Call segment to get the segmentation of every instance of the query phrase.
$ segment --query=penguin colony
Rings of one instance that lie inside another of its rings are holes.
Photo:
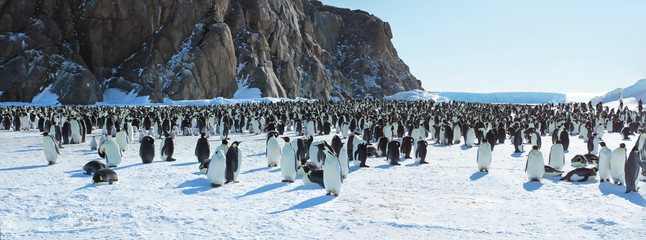
[[[484,172],[495,171],[495,159],[491,156],[497,144],[513,144],[514,154],[525,153],[524,145],[532,144],[524,166],[528,181],[540,181],[544,177],[561,177],[564,172],[566,152],[571,144],[587,144],[588,153],[577,154],[571,161],[573,169],[560,179],[564,181],[588,181],[596,179],[626,186],[626,193],[639,191],[639,179],[646,177],[646,123],[646,113],[625,108],[617,110],[589,103],[530,105],[502,105],[455,102],[366,100],[259,103],[231,106],[93,107],[0,107],[2,130],[21,131],[36,129],[42,133],[42,143],[45,158],[50,165],[58,163],[66,144],[88,144],[105,162],[95,160],[87,162],[82,169],[85,174],[92,175],[93,184],[113,184],[118,182],[117,173],[110,169],[132,159],[123,159],[123,152],[131,149],[133,144],[139,144],[139,155],[143,164],[153,163],[158,155],[161,161],[187,160],[194,157],[174,156],[174,141],[187,141],[177,136],[200,136],[195,145],[195,158],[199,163],[199,171],[204,174],[213,188],[240,181],[240,168],[245,162],[241,148],[242,142],[235,139],[236,134],[267,134],[265,155],[268,168],[279,167],[281,181],[291,183],[300,177],[305,185],[323,187],[328,195],[339,196],[343,182],[349,178],[350,166],[367,167],[366,158],[384,158],[391,165],[398,166],[403,159],[414,159],[416,167],[433,161],[429,143],[437,145],[461,145],[465,148],[477,147],[477,154],[474,158],[474,170]],[[612,150],[602,139],[604,132],[620,133],[625,140],[636,136],[638,140],[632,148],[623,143]],[[212,151],[208,138],[213,135],[219,135],[219,143]],[[314,136],[334,135],[331,142],[314,141]],[[541,146],[541,136],[552,138],[552,146]],[[541,150],[550,149],[545,160]],[[91,136],[96,129],[102,134]]]

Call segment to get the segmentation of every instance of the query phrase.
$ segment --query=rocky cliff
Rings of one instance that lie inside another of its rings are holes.
[[[114,88],[130,93],[149,96],[153,102],[160,102],[164,99],[204,99],[218,97],[232,98],[239,86],[260,89],[263,97],[297,97],[327,99],[331,97],[346,98],[381,97],[403,91],[421,88],[421,83],[411,74],[391,43],[392,33],[388,23],[363,11],[342,9],[324,5],[318,1],[296,0],[19,0],[0,0],[0,101],[16,101],[29,102],[42,91],[51,91],[59,96],[59,101],[64,104],[90,104],[102,100],[105,89]]]

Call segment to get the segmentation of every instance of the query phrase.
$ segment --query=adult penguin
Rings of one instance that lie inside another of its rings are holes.
[[[325,188],[324,183],[324,170],[316,168],[312,168],[308,165],[304,165],[303,168],[302,168],[305,174],[302,179],[305,186],[315,186],[317,185],[321,187]]]
[[[281,161],[280,159],[281,174],[283,178],[282,182],[290,182],[290,183],[295,181],[297,166],[296,159],[296,155],[292,144],[289,137],[282,137],[285,142],[281,152]]]
[[[377,148],[379,156],[384,157],[385,157],[387,152],[388,138],[384,137],[380,137],[378,141]]]
[[[597,134],[595,133],[593,133],[591,137],[588,139],[587,144],[588,153],[590,153],[596,155],[599,153],[599,139]]]
[[[563,147],[559,139],[554,144],[550,149],[550,153],[548,161],[548,165],[558,171],[562,171],[565,163],[565,157]]]
[[[100,156],[105,158],[106,160],[106,165],[109,167],[115,167],[117,166],[121,163],[122,159],[122,152],[119,147],[117,143],[113,140],[109,138],[108,138],[101,144],[98,151]]]
[[[116,130],[115,142],[118,144],[121,151],[126,151],[126,150],[128,146],[128,142],[126,133],[123,131],[119,125],[117,125],[115,126]]]
[[[238,146],[242,142],[234,141],[231,145],[227,151],[226,156],[226,168],[225,175],[226,183],[234,182],[238,182],[237,180],[239,173],[242,160],[242,155],[240,150]]]
[[[162,140],[162,143],[160,147],[161,160],[172,162],[170,161],[175,161],[177,160],[173,158],[174,148],[174,143],[172,137],[167,132]]]
[[[626,193],[634,192],[638,192],[639,189],[638,185],[638,181],[640,172],[640,167],[639,163],[640,159],[639,152],[636,145],[635,148],[631,151],[627,161],[626,162],[624,168],[625,175],[625,179]]]
[[[355,141],[357,141],[357,134],[353,132],[350,135],[348,138],[346,146],[347,152],[347,153],[350,157],[350,160],[354,160],[353,155],[354,151]]]
[[[143,163],[146,164],[152,163],[155,155],[155,148],[154,144],[155,140],[152,136],[145,136],[140,142],[140,144],[139,155]]]
[[[337,156],[338,156],[338,160],[341,168],[341,174],[343,179],[344,179],[348,176],[349,172],[349,161],[348,152],[345,148],[341,148],[341,150]],[[357,152],[360,144],[366,145],[365,141],[357,145],[355,149],[355,153]]]
[[[63,125],[62,130],[62,137],[63,143],[61,144],[70,144],[70,140],[72,132],[71,128],[71,124],[69,120],[66,120]]]
[[[57,164],[57,160],[60,154],[57,141],[54,139],[55,138],[48,133],[50,132],[45,132],[41,135],[43,135],[43,146],[44,154],[47,160],[49,165]]]
[[[270,134],[268,141],[267,139],[267,144],[265,154],[267,158],[267,167],[277,167],[280,160],[280,144],[279,146],[278,141],[276,138],[277,132],[276,135],[272,134]]]
[[[361,167],[369,167],[366,163],[367,158],[368,154],[367,149],[367,143],[359,143],[361,144],[357,145],[357,148],[354,154],[354,160],[361,163],[358,165]]]
[[[540,134],[539,135],[536,131],[532,131],[530,134],[530,141],[533,146],[538,146],[539,150],[541,149],[542,141]]]
[[[525,171],[527,174],[529,181],[535,181],[540,182],[545,172],[544,163],[543,157],[541,153],[538,149],[538,146],[533,146],[532,149],[528,155],[528,159],[527,159]]]
[[[504,144],[506,136],[506,132],[504,127],[505,126],[501,124],[498,129],[497,132],[498,143],[503,144]]]
[[[417,147],[415,153],[415,159],[416,163],[423,164],[429,164],[425,160],[427,154],[427,150],[428,142],[424,140],[418,140],[416,146],[417,144]]]
[[[70,122],[71,123],[70,128],[71,126],[71,136],[70,143],[73,144],[77,144],[81,143],[82,138],[81,131],[81,127],[77,118],[73,118]]]
[[[343,143],[338,135],[334,135],[331,141],[331,146],[335,153],[340,154],[339,150],[343,147]]]
[[[599,159],[598,172],[600,180],[600,182],[610,181],[610,167],[611,157],[612,151],[607,147],[605,142],[600,142],[599,144],[601,147],[599,154]]]
[[[217,187],[222,186],[225,182],[226,159],[224,151],[220,150],[221,151],[216,151],[209,161],[209,163],[206,174],[209,181],[212,187]]]
[[[619,147],[612,152],[610,162],[610,171],[612,179],[615,184],[622,185],[625,181],[625,173],[624,169],[626,161],[626,153],[625,144],[621,143]]]
[[[205,133],[201,133],[201,137],[198,140],[195,149],[195,155],[197,158],[198,162],[202,162],[210,157],[210,145],[207,138]]]
[[[412,137],[408,136],[407,136],[403,138],[402,137],[401,149],[401,153],[404,154],[404,158],[409,159],[411,159],[410,154],[412,150],[412,146],[414,142],[414,140]]]
[[[479,145],[477,153],[477,158],[478,170],[481,172],[488,172],[492,161],[492,150],[490,146],[489,145],[489,141],[486,137],[480,145]],[[495,138],[494,141],[495,143]]]
[[[98,171],[99,170],[106,168],[106,164],[102,162],[97,160],[93,160],[85,164],[82,169],[86,175],[92,175]]]
[[[217,147],[216,147],[215,151],[224,151],[226,157],[226,154],[229,148],[228,143],[229,142],[225,139],[224,139],[222,140],[221,141],[221,145],[220,145]]]
[[[398,141],[394,140],[388,143],[387,150],[387,159],[390,160],[390,165],[401,165],[399,162],[400,157],[399,150],[400,144]]]
[[[621,133],[623,137],[624,140],[628,140],[630,139],[630,135],[632,135],[632,133],[629,127],[624,127],[621,131]]]
[[[371,128],[364,128],[362,137],[364,141],[365,140],[368,144],[369,143],[372,141],[372,133]],[[332,145],[333,147],[335,146],[333,145]],[[333,141],[332,143],[334,143]]]
[[[523,134],[525,130],[523,129],[519,129],[515,132],[513,141],[514,145],[514,152],[516,153],[520,153],[524,152],[523,145]]]
[[[322,150],[325,156],[325,164],[323,167],[323,177],[324,187],[326,190],[326,195],[331,195],[338,196],[340,193],[341,187],[343,180],[341,173],[341,169],[339,161],[337,156],[332,151],[330,146],[325,143],[323,143],[316,146],[321,150]]]
[[[469,147],[473,147],[475,145],[476,135],[475,131],[472,127],[468,127],[468,129],[465,136],[465,146]]]
[[[93,184],[98,185],[108,184],[111,185],[116,182],[118,181],[117,173],[113,171],[114,170],[107,168],[103,168],[105,169],[101,169],[94,173],[93,178]]]
[[[564,177],[559,180],[563,181],[572,181],[583,182],[596,179],[598,168],[594,167],[596,168],[576,168],[573,170],[567,173]]]
[[[563,146],[564,151],[568,151],[569,146],[570,142],[569,138],[569,134],[567,130],[564,130],[560,132],[559,140],[560,140]]]

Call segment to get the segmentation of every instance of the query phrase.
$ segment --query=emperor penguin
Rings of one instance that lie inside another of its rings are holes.
[[[239,173],[242,160],[242,154],[238,144],[242,143],[238,141],[234,141],[229,148],[226,153],[226,168],[225,175],[226,183],[234,182],[238,182],[237,180]]]
[[[347,149],[343,148],[341,148],[341,150],[338,154],[338,158],[341,169],[341,174],[342,178],[346,179],[349,173],[349,162],[348,153]],[[356,149],[355,147],[355,153],[359,150],[359,146],[358,144]],[[359,145],[364,145],[365,147],[368,143],[362,143]]]
[[[220,145],[217,147],[216,147],[215,151],[220,151],[220,150],[224,151],[226,157],[226,154],[229,148],[228,143],[229,142],[225,139],[224,139],[222,140],[221,141],[221,145]]]
[[[163,138],[161,142],[160,151],[161,160],[166,161],[175,161],[177,160],[173,158],[174,148],[174,143],[169,133],[166,133]]]
[[[357,147],[356,151],[354,153],[355,167],[357,163],[359,163],[359,167],[369,167],[366,163],[367,158],[368,154],[367,147],[367,143],[360,143]]]
[[[638,149],[633,149],[630,153],[629,157],[624,166],[625,178],[626,193],[634,192],[638,192],[639,188],[639,182],[640,166],[639,164],[640,158]]]
[[[379,138],[377,144],[377,151],[379,156],[384,157],[386,156],[388,140],[388,138],[382,136],[382,137]]]
[[[402,165],[399,163],[400,157],[399,150],[400,144],[398,141],[394,140],[388,143],[387,150],[387,159],[390,160],[390,165]]]
[[[600,182],[610,181],[610,167],[611,157],[612,151],[607,147],[605,142],[600,142],[599,144],[601,147],[599,154],[599,161],[598,172],[600,180]]]
[[[59,156],[60,155],[59,146],[55,138],[48,133],[50,132],[45,132],[41,135],[43,135],[43,148],[45,156],[50,166],[51,165],[56,164]]]
[[[115,167],[119,165],[121,163],[122,159],[122,152],[119,147],[117,143],[113,140],[109,138],[103,142],[99,148],[99,155],[105,158],[107,167]]]
[[[583,182],[596,179],[598,168],[595,167],[591,169],[589,168],[576,168],[573,170],[567,173],[564,177],[559,180],[564,181],[574,181]]]
[[[117,144],[118,144],[121,151],[126,151],[126,150],[128,146],[128,142],[126,133],[122,130],[120,126],[117,125],[116,127],[116,131],[115,140]]]
[[[489,144],[489,141],[485,138],[484,138],[478,148],[477,154],[477,158],[478,170],[481,172],[488,172],[492,161],[492,153],[491,148]]]
[[[268,167],[277,167],[281,157],[281,151],[280,146],[277,140],[275,135],[271,134],[269,138],[266,143],[266,155]]]
[[[588,140],[587,145],[588,153],[590,153],[596,155],[599,153],[599,139],[597,134],[595,133],[593,133],[591,137]]]
[[[415,153],[415,162],[421,164],[429,164],[425,160],[427,153],[428,142],[424,140],[418,140],[416,146],[417,144],[417,147]]]
[[[326,195],[331,195],[338,196],[340,193],[341,187],[343,180],[341,173],[341,169],[339,161],[337,156],[333,152],[330,146],[325,143],[317,145],[323,152],[325,155],[325,164],[323,167],[323,178],[324,186],[326,190]]]
[[[408,136],[402,138],[401,149],[400,153],[404,154],[404,158],[411,159],[410,154],[412,150],[412,146],[414,142],[414,140],[412,137]]]
[[[565,157],[563,147],[560,141],[561,140],[556,140],[556,141],[550,150],[550,153],[548,161],[548,165],[558,171],[562,171],[565,164]]]
[[[93,178],[93,184],[98,185],[102,185],[107,184],[111,185],[116,182],[118,181],[117,173],[113,171],[114,170],[107,168],[103,168],[105,169],[101,169],[94,173]]]
[[[139,155],[142,160],[143,164],[147,164],[152,163],[155,156],[155,148],[154,144],[155,140],[152,136],[145,136],[140,142],[140,144]]]
[[[469,147],[473,147],[475,144],[476,136],[475,131],[472,127],[468,127],[468,128],[465,139],[465,146]]]
[[[82,137],[81,132],[81,128],[77,119],[75,118],[74,118],[70,121],[71,125],[71,136],[70,143],[73,144],[77,144],[81,143]]]
[[[610,172],[612,180],[615,184],[622,185],[625,181],[625,173],[624,169],[626,161],[626,153],[625,144],[621,143],[619,147],[612,152],[610,162]]]
[[[217,187],[222,186],[225,182],[226,160],[224,151],[220,150],[215,152],[211,158],[210,162],[208,166],[206,175],[212,187]]]
[[[281,152],[281,158],[280,162],[281,174],[283,178],[282,182],[294,182],[296,177],[296,171],[297,166],[295,152],[292,144],[289,137],[282,137],[285,142]]]
[[[524,152],[523,145],[523,134],[525,130],[523,129],[518,129],[515,134],[513,142],[515,150],[514,152],[516,153],[520,153]]]
[[[210,154],[210,145],[207,138],[205,133],[202,133],[200,138],[198,140],[195,149],[195,155],[200,163],[209,158]]]
[[[530,141],[533,147],[534,146],[538,146],[539,150],[540,150],[542,143],[542,141],[540,135],[536,132],[535,131],[530,133]]]
[[[93,150],[97,150],[98,148],[98,144],[96,140],[96,136],[92,136],[92,140],[90,142],[90,149]]]
[[[564,150],[564,151],[568,151],[570,142],[569,138],[569,134],[567,130],[564,130],[560,132],[560,135],[558,139],[560,140],[563,146]]]
[[[324,170],[316,168],[312,168],[312,166],[308,165],[303,165],[302,170],[303,168],[304,174],[304,175],[302,179],[304,185],[307,186],[319,186],[325,188],[324,179]]]
[[[542,153],[538,150],[538,146],[533,146],[531,151],[529,152],[526,164],[525,173],[526,171],[529,181],[536,181],[540,182],[543,176],[545,171],[543,158]]]
[[[102,162],[97,160],[93,160],[85,164],[82,169],[86,175],[91,175],[97,172],[98,170],[106,168],[106,164]]]

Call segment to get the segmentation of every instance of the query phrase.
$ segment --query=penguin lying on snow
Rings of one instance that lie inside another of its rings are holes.
[[[545,172],[543,176],[544,177],[557,177],[562,176],[563,171],[556,170],[556,169],[548,165],[545,165]]]
[[[94,160],[85,164],[82,169],[86,175],[91,175],[95,173],[99,170],[104,169],[106,168],[106,164],[100,161]]]
[[[587,164],[587,160],[584,156],[579,154],[579,155],[574,156],[571,160],[571,165],[577,167],[585,166]]]
[[[564,181],[573,181],[584,182],[590,180],[595,180],[597,175],[598,170],[599,169],[595,167],[593,168],[577,168],[567,173],[564,177],[559,180]]]
[[[93,176],[93,184],[98,185],[103,185],[108,184],[112,185],[113,183],[118,181],[117,173],[110,169],[106,168],[97,171]]]

